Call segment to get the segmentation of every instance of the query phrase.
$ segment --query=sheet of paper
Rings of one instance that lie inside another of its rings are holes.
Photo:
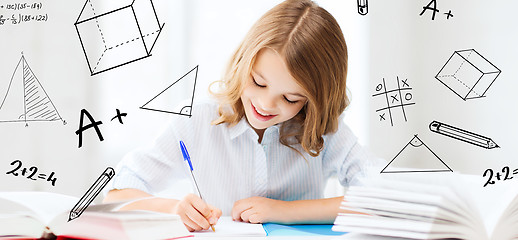
[[[214,233],[211,229],[207,230],[198,232],[194,232],[195,237],[208,237],[241,236],[266,236],[266,233],[262,225],[263,224],[253,224],[233,221],[230,216],[222,216],[218,221],[218,223],[214,226],[215,230]]]

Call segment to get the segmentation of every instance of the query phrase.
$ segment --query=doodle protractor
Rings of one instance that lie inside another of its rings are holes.
[[[380,173],[399,173],[422,172],[452,172],[452,170],[416,135],[415,135],[396,156],[390,161]]]

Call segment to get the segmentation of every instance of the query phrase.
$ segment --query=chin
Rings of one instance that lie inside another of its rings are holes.
[[[255,129],[260,130],[265,129],[273,125],[269,121],[267,122],[259,121],[257,118],[256,120],[252,114],[252,116],[246,113],[245,114],[245,115],[249,124]]]
[[[249,118],[247,114],[247,119],[249,123],[254,129],[259,129],[257,130],[264,129],[265,129],[272,125],[271,124],[267,124],[263,122],[258,121],[257,119],[253,119],[253,116]]]

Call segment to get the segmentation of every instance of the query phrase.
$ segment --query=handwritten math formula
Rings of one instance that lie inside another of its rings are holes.
[[[14,166],[14,168],[6,173],[7,175],[11,174],[14,176],[23,176],[27,178],[27,179],[34,180],[34,181],[40,179],[45,180],[49,182],[51,182],[52,186],[55,186],[57,178],[55,176],[54,178],[55,172],[51,172],[50,174],[40,173],[38,173],[38,168],[34,166],[32,166],[29,168],[23,167],[23,163],[19,160],[17,159],[9,164]]]
[[[518,174],[518,168],[513,170],[511,170],[508,166],[504,166],[501,171],[496,171],[496,172],[492,169],[486,169],[483,174],[483,177],[487,177],[487,181],[484,185],[485,188],[488,185],[493,185],[497,181],[504,181],[513,179],[513,176]]]
[[[14,3],[4,4],[0,3],[0,26],[8,24],[15,25],[23,23],[34,22],[47,22],[49,18],[48,13],[41,12],[43,5],[41,2],[36,2],[30,3],[26,2],[24,3]]]

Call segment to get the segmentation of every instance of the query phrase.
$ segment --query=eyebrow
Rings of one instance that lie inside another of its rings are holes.
[[[253,71],[251,72],[256,74],[261,78],[267,82],[269,81],[260,73],[254,70],[251,70]],[[307,97],[303,95],[298,93],[285,93],[288,95],[292,95],[297,96],[302,98],[306,98]]]

